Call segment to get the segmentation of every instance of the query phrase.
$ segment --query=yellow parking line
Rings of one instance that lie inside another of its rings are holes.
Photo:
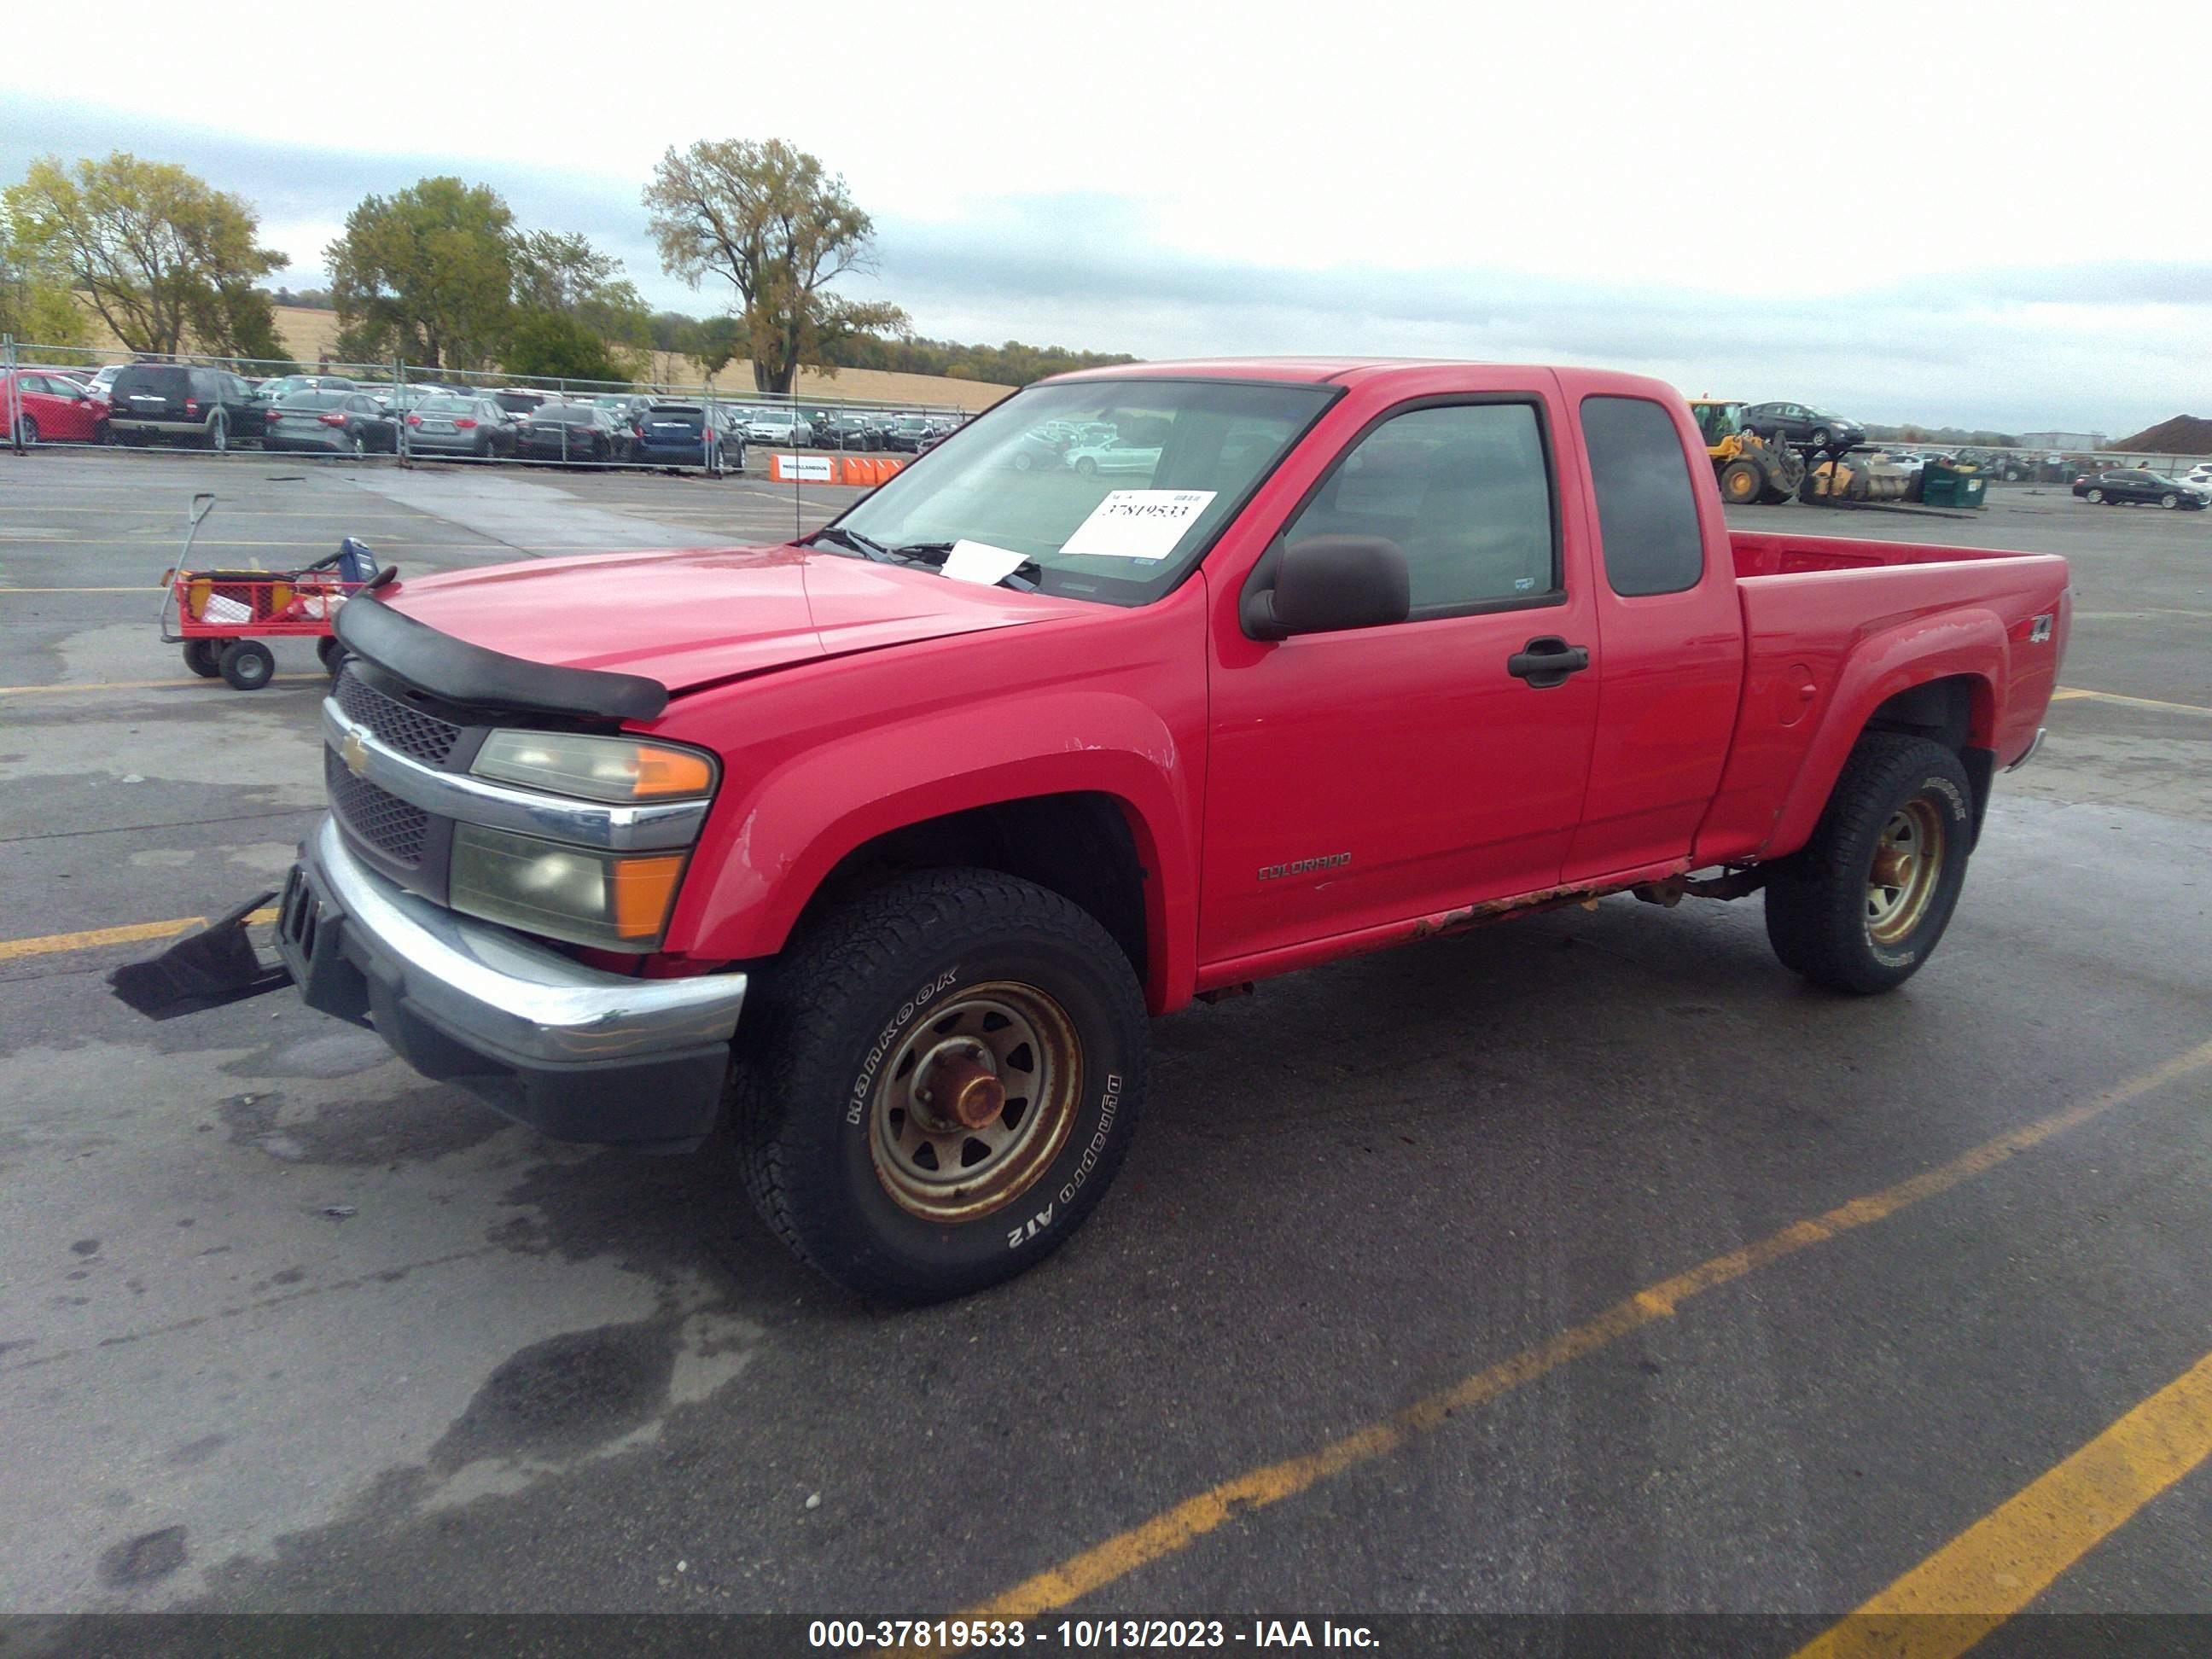
[[[2179,1377],[2138,1405],[2082,1447],[1796,1652],[1796,1659],[1944,1659],[1963,1654],[2029,1603],[2067,1570],[2149,1503],[2212,1455],[2212,1354],[2208,1354]]]
[[[0,687],[0,696],[55,695],[157,689],[228,689],[219,678],[192,678],[168,680],[135,682],[102,682]],[[325,675],[306,673],[275,675],[274,681],[282,683],[328,682]]]
[[[2115,694],[2087,689],[2062,687],[2052,693],[2052,701],[2088,699],[2121,705],[2208,715],[2212,715],[2212,708]]]
[[[1002,1592],[959,1616],[971,1620],[1029,1618],[1066,1605],[1162,1558],[1188,1547],[1234,1516],[1292,1498],[1328,1478],[1381,1458],[1440,1428],[1457,1413],[1482,1406],[1677,1311],[1683,1303],[1807,1249],[1893,1215],[2125,1103],[2212,1065],[2212,1040],[2086,1100],[1983,1143],[1948,1163],[1882,1190],[1860,1197],[1640,1291],[1582,1323],[1305,1455],[1264,1467],[1221,1483]]]
[[[71,933],[0,941],[0,963],[39,955],[89,950],[176,936],[207,921],[200,915]],[[275,908],[262,908],[248,914],[247,921],[257,924],[275,921]]]

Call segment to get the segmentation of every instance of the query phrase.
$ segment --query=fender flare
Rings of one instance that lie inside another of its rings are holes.
[[[780,951],[806,904],[838,863],[858,848],[889,832],[952,813],[1043,796],[1081,793],[1104,795],[1121,805],[1142,866],[1149,1001],[1158,1012],[1187,1000],[1195,981],[1197,802],[1182,779],[1190,769],[1173,734],[1151,707],[1115,693],[1072,690],[1025,700],[1020,721],[978,722],[972,709],[948,707],[808,750],[749,783],[737,798],[718,801],[693,858],[707,880],[684,883],[667,936],[668,948],[698,960],[755,960]],[[1049,734],[1084,732],[1079,744]]]
[[[1809,840],[1849,757],[1877,709],[1893,696],[1933,680],[1961,678],[1975,683],[1969,744],[1987,748],[2002,720],[1998,689],[2009,684],[2009,646],[2004,624],[1993,611],[1978,607],[1908,621],[1859,641],[1844,661],[1840,678],[1759,856],[1769,860],[1796,852]]]

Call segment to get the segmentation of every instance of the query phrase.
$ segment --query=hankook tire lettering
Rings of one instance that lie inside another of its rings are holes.
[[[918,1010],[957,981],[958,971],[957,965],[922,985],[901,1007],[870,1049],[853,1087],[845,1115],[848,1126],[859,1126],[865,1119],[866,1102],[877,1071],[899,1034]]]

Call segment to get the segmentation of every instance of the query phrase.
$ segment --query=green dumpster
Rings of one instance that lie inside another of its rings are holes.
[[[1986,479],[1978,474],[1962,471],[1937,463],[1926,464],[1921,476],[1921,501],[1929,507],[1978,509],[1985,507]]]

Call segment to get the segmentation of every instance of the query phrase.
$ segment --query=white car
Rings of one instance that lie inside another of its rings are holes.
[[[2206,490],[2212,491],[2212,463],[2199,463],[2181,477],[2179,482]]]
[[[1079,474],[1087,475],[1143,473],[1148,476],[1157,468],[1162,452],[1159,447],[1122,447],[1114,442],[1074,447],[1066,452],[1066,464]]]
[[[755,411],[748,424],[748,436],[755,441],[802,446],[811,442],[811,424],[792,410],[770,410]]]

